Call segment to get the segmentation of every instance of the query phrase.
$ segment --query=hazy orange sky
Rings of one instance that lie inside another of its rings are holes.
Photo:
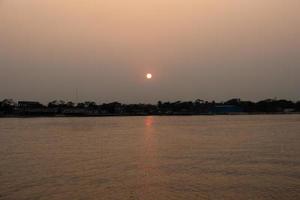
[[[115,101],[130,102],[155,102],[159,100],[194,100],[198,98],[210,100],[224,100],[234,97],[253,100],[276,97],[295,100],[300,98],[300,0],[294,0],[111,0],[107,1],[93,0],[0,0],[0,99],[9,98],[29,100],[37,100],[45,102],[55,99],[76,100],[76,87],[78,91],[78,101],[93,100],[99,102]],[[146,72],[151,72],[154,78],[150,81],[145,79]]]

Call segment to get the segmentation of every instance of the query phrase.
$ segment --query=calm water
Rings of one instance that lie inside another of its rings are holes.
[[[287,200],[300,199],[300,115],[278,115],[276,116],[211,116],[189,117],[126,117],[104,118],[49,118],[27,119],[0,119],[0,199],[23,200],[45,199],[70,200],[82,199],[125,200],[176,200],[195,199],[250,200],[270,199]]]

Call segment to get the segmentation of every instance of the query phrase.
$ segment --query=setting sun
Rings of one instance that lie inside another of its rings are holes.
[[[150,73],[149,72],[146,76],[147,79],[151,79],[152,78],[152,74]]]

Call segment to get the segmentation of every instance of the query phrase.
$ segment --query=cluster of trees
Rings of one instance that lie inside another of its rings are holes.
[[[219,102],[211,101],[211,102],[200,100],[199,99],[195,101],[183,102],[179,102],[181,101],[171,103],[169,102],[158,102],[157,106],[159,110],[164,111],[171,111],[175,112],[186,111],[190,111],[198,113],[208,113],[215,110],[215,108],[223,108],[225,109],[227,105],[233,110],[239,110],[245,113],[269,113],[292,112],[300,112],[300,101],[295,102],[288,100],[280,99],[282,100],[272,99],[268,99],[256,102],[248,101],[243,101],[240,99],[231,99],[227,101],[223,102]]]
[[[61,100],[57,100],[49,102],[48,105],[43,105],[38,102],[27,102],[23,101],[17,103],[10,99],[6,99],[0,102],[0,115],[4,116],[9,115],[29,115],[33,114],[40,115],[54,115],[65,114],[74,115],[78,114],[85,115],[153,115],[200,114],[226,114],[239,112],[252,114],[259,113],[273,113],[300,112],[300,101],[296,102],[288,100],[267,99],[262,101],[255,102],[247,101],[243,101],[239,99],[232,99],[224,102],[206,101],[200,99],[193,101],[159,102],[155,105],[151,104],[122,104],[118,102],[99,104],[89,101],[79,103],[67,102]]]
[[[17,103],[16,103],[11,99],[6,99],[0,102],[0,114],[9,114],[14,112],[16,107],[17,107]]]

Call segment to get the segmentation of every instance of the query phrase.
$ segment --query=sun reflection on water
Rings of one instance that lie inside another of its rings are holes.
[[[139,198],[142,199],[146,196],[153,196],[153,197],[160,191],[156,191],[155,187],[152,186],[158,183],[156,182],[159,181],[159,174],[160,176],[159,167],[158,157],[157,144],[157,139],[155,131],[155,118],[152,116],[147,116],[144,120],[143,140],[142,141],[143,143],[143,147],[141,152],[140,167],[141,176],[139,177],[140,191],[138,191],[139,195]]]

